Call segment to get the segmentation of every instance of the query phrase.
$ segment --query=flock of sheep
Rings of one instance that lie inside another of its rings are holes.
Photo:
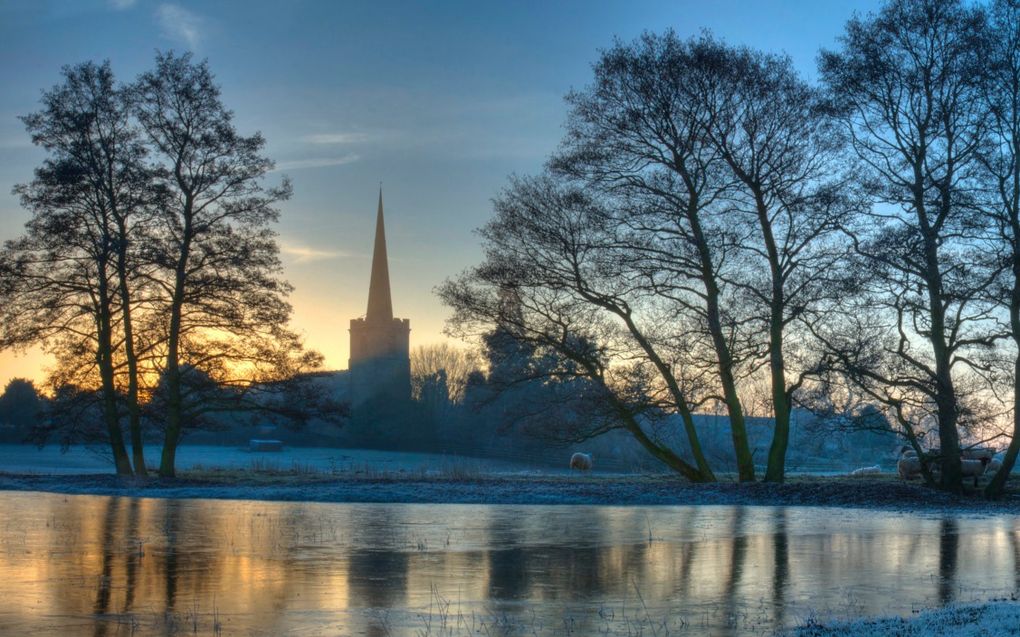
[[[985,474],[993,475],[1001,468],[1001,460],[996,457],[994,450],[986,448],[974,448],[962,450],[961,467],[963,477],[973,477],[975,486],[977,486],[979,478]],[[921,460],[914,449],[905,446],[901,448],[897,466],[897,472],[902,479],[909,480],[920,477],[922,473]],[[937,475],[941,468],[938,450],[931,450],[929,464],[932,472]]]
[[[961,463],[962,474],[965,478],[973,476],[975,488],[978,484],[979,478],[986,474],[993,475],[1001,468],[1001,461],[996,455],[994,450],[986,448],[963,449]],[[921,477],[922,473],[921,461],[914,449],[904,446],[900,449],[897,465],[897,473],[903,480],[911,480]],[[571,455],[569,469],[585,472],[591,471],[593,467],[593,454],[577,452]],[[849,473],[852,477],[861,477],[882,474],[881,467],[875,466],[857,468]],[[930,470],[937,475],[941,469],[938,450],[933,450],[928,454]]]
[[[1001,461],[996,455],[994,450],[986,448],[963,449],[961,463],[962,474],[965,478],[972,477],[976,487],[980,477],[984,475],[994,475],[1001,467]],[[910,480],[921,477],[922,473],[921,460],[914,449],[904,446],[900,450],[897,463],[897,473],[901,479]],[[880,474],[882,469],[878,465],[869,467],[864,467],[853,470],[850,475],[856,477],[861,477]],[[939,450],[932,450],[927,456],[930,469],[936,476],[940,471]]]

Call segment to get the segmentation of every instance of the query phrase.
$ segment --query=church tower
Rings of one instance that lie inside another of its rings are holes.
[[[351,319],[350,324],[350,357],[349,361],[352,416],[355,425],[374,441],[383,442],[387,437],[388,425],[405,414],[411,395],[409,348],[409,319],[393,318],[385,234],[382,192],[380,188],[367,311],[364,318]]]

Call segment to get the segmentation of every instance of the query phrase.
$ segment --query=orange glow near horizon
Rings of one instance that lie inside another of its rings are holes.
[[[353,291],[343,302],[332,300],[335,296],[319,302],[311,295],[302,295],[300,283],[293,277],[289,278],[297,288],[291,299],[294,309],[291,327],[302,336],[305,346],[324,355],[323,370],[342,370],[348,368],[349,348],[348,320],[363,316],[368,284],[368,274],[366,270],[362,289]],[[438,299],[429,304],[421,304],[421,298],[413,305],[403,301],[396,290],[394,296],[394,313],[403,318],[409,318],[411,322],[411,348],[451,340],[442,333],[447,314],[437,314]],[[12,378],[24,378],[32,380],[41,391],[48,371],[53,364],[53,358],[36,346],[24,352],[0,351],[0,393]],[[394,276],[397,290],[403,287]]]

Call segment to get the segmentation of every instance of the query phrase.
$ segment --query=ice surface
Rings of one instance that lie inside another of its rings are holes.
[[[659,507],[341,504],[156,499],[7,492],[0,494],[0,634],[449,635],[654,635],[764,635],[814,619],[827,622],[877,615],[911,616],[914,610],[1011,596],[1020,592],[1020,520],[1010,516],[972,518],[810,507],[664,506]]]

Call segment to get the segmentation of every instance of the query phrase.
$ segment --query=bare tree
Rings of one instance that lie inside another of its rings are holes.
[[[702,103],[709,112],[705,133],[734,177],[736,185],[730,198],[729,223],[757,229],[748,233],[734,232],[741,252],[740,267],[719,274],[746,293],[742,311],[758,323],[754,331],[768,335],[761,346],[768,361],[774,431],[764,480],[783,482],[793,397],[813,367],[809,331],[798,324],[819,322],[821,301],[838,294],[841,285],[830,273],[846,252],[837,233],[849,215],[846,177],[837,172],[842,144],[816,92],[798,77],[789,58],[755,52],[748,49],[716,46],[714,82],[706,83]]]
[[[155,196],[153,175],[144,164],[145,150],[130,119],[124,91],[115,87],[111,66],[87,63],[63,69],[64,82],[42,95],[43,110],[22,118],[34,141],[51,153],[30,183],[15,188],[24,206],[34,213],[24,237],[5,246],[4,254],[3,325],[2,346],[13,346],[41,342],[56,354],[68,371],[74,369],[101,387],[104,420],[118,474],[132,474],[121,431],[117,377],[118,360],[127,360],[127,399],[135,474],[146,474],[138,406],[138,373],[131,320],[133,275],[130,253],[135,247],[137,220]]]
[[[462,402],[469,376],[484,365],[476,350],[459,347],[444,342],[435,344],[418,346],[411,353],[410,359],[413,397],[420,399],[423,384],[429,379],[434,378],[441,372],[444,374],[449,400],[454,403]]]
[[[595,68],[594,85],[567,97],[572,109],[567,125],[567,136],[551,165],[556,172],[573,180],[580,187],[605,196],[608,217],[603,221],[619,235],[613,239],[626,255],[616,264],[656,299],[659,311],[674,319],[670,328],[685,330],[684,338],[698,340],[681,364],[717,388],[716,398],[727,406],[740,481],[754,480],[755,471],[737,384],[753,351],[745,324],[732,310],[736,290],[727,284],[725,273],[737,251],[735,232],[745,231],[727,223],[723,212],[736,184],[716,146],[708,138],[706,130],[711,110],[704,100],[718,80],[718,54],[722,47],[709,37],[682,42],[672,31],[660,36],[647,33],[632,45],[619,43],[603,53]],[[677,405],[689,403],[678,386],[669,382]],[[672,375],[663,360],[659,369],[664,379]]]
[[[577,439],[598,435],[614,428],[625,428],[650,454],[693,481],[715,480],[701,449],[687,394],[694,382],[674,374],[673,357],[677,354],[656,336],[655,321],[643,318],[657,300],[619,268],[620,258],[613,233],[616,227],[606,224],[606,213],[593,198],[555,178],[548,177],[516,180],[496,201],[496,218],[481,230],[488,256],[485,263],[439,288],[440,297],[456,311],[450,327],[454,334],[479,336],[497,325],[543,357],[545,364],[530,368],[531,377],[517,379],[518,383],[539,378],[582,379],[584,392],[576,392],[574,405],[585,412],[584,427],[569,436]],[[688,462],[646,430],[648,421],[664,409],[680,415],[694,462]],[[515,311],[507,312],[506,291],[513,290]]]
[[[157,54],[155,70],[142,74],[133,86],[135,113],[166,177],[163,186],[170,195],[160,217],[159,240],[152,257],[161,268],[152,281],[161,291],[154,317],[166,317],[161,329],[166,390],[166,423],[160,475],[173,476],[176,449],[181,436],[183,411],[182,366],[187,365],[217,375],[217,381],[226,384],[268,383],[317,365],[318,355],[302,350],[298,338],[285,328],[292,309],[285,299],[291,288],[280,276],[281,266],[272,223],[279,217],[274,205],[290,196],[290,186],[286,180],[278,187],[265,188],[261,181],[274,164],[261,153],[266,141],[260,134],[244,137],[235,130],[231,112],[221,103],[220,92],[206,63],[194,63],[190,55]]]
[[[987,230],[975,205],[975,178],[979,148],[987,125],[980,89],[986,65],[980,54],[985,33],[983,11],[955,0],[892,0],[876,14],[849,21],[841,50],[822,54],[821,70],[833,104],[862,165],[861,178],[874,207],[848,230],[867,277],[856,305],[846,313],[856,317],[853,331],[867,342],[859,347],[845,341],[833,350],[833,360],[872,395],[893,410],[902,427],[914,427],[927,415],[937,423],[942,459],[942,487],[961,490],[959,427],[967,424],[968,416],[958,383],[972,363],[967,351],[993,342],[989,304],[981,302],[994,278],[994,267],[982,261],[987,252]]]
[[[1007,374],[1012,390],[1009,402],[1012,413],[1012,436],[1000,469],[985,488],[985,496],[992,498],[1001,497],[1007,480],[1015,465],[1020,446],[1020,4],[1013,0],[996,0],[992,5],[986,62],[990,70],[984,89],[984,98],[990,113],[989,140],[982,154],[982,161],[987,173],[991,198],[989,211],[1001,239],[1003,260],[1006,267],[1002,285],[995,288],[992,295],[1005,309],[1013,347],[1012,374]]]

